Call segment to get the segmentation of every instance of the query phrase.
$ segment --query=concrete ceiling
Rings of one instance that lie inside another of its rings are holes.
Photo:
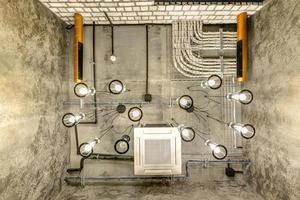
[[[98,24],[110,24],[105,17],[104,12],[106,12],[114,24],[134,24],[157,23],[165,24],[166,23],[170,23],[174,20],[201,20],[205,23],[236,23],[236,17],[240,12],[247,11],[251,16],[264,5],[254,4],[226,4],[224,5],[215,3],[209,4],[191,5],[193,4],[175,5],[155,5],[154,1],[144,0],[136,1],[138,0],[39,0],[45,5],[67,23],[73,23],[73,18],[74,12],[79,12],[84,16],[85,24],[90,24],[94,21]]]

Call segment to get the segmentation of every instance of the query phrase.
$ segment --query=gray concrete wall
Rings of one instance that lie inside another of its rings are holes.
[[[299,99],[300,97],[300,40],[299,34],[300,30],[300,0],[273,0],[251,19],[251,27],[249,39],[250,45],[249,81],[245,85],[252,90],[254,94],[254,100],[252,104],[246,107],[243,111],[244,121],[252,123],[256,126],[257,134],[251,143],[248,147],[248,155],[251,160],[251,164],[248,171],[248,177],[254,188],[268,200],[300,200],[300,111]]]
[[[239,200],[246,199],[262,199],[259,195],[251,192],[244,181],[242,174],[238,174],[235,178],[229,178],[224,174],[226,163],[217,164],[193,166],[190,172],[192,177],[186,182],[171,182],[164,184],[158,184],[143,182],[137,185],[123,181],[117,183],[101,183],[89,185],[88,181],[85,181],[84,177],[113,176],[133,176],[133,161],[119,161],[93,160],[87,159],[81,173],[66,174],[66,176],[80,176],[86,188],[68,186],[64,187],[63,192],[55,199],[124,199],[128,200],[139,199],[181,199],[235,199]],[[219,143],[226,145],[231,153],[235,153],[233,159],[243,159],[240,150],[233,149],[232,135],[222,125],[212,120],[206,121],[197,119],[194,115],[181,110],[176,104],[176,98],[186,93],[193,97],[197,106],[202,107],[207,104],[211,113],[216,117],[221,118],[221,106],[212,102],[208,103],[200,91],[189,92],[186,87],[195,84],[199,84],[199,80],[195,81],[178,79],[173,77],[181,77],[173,66],[172,61],[171,26],[154,25],[149,27],[149,90],[153,97],[153,101],[149,104],[143,105],[144,116],[140,123],[167,123],[174,117],[180,123],[196,127],[203,131],[212,131],[208,137]],[[145,91],[145,73],[146,55],[145,26],[115,26],[114,30],[115,36],[115,51],[117,58],[117,62],[112,64],[109,58],[111,54],[111,32],[109,26],[96,26],[96,84],[97,90],[103,90],[106,84],[113,79],[121,79],[132,91],[119,95],[112,95],[97,93],[98,108],[115,108],[118,103],[123,102],[127,107],[127,111],[132,106],[139,106],[139,103],[129,103],[133,101],[142,102]],[[113,122],[114,130],[110,131],[94,149],[94,153],[103,153],[116,154],[113,147],[115,141],[120,138],[125,128],[132,123],[124,112]],[[214,160],[209,150],[204,144],[203,140],[198,135],[192,143],[182,142],[183,163],[186,159]],[[84,36],[84,81],[92,86],[93,82],[92,69],[92,27],[85,27]],[[98,124],[78,124],[79,144],[101,135],[100,130],[110,125],[104,121],[103,113],[98,113]],[[80,156],[76,152],[74,128],[71,128],[71,161],[68,167],[79,167]],[[72,112],[79,112],[79,100],[70,89],[70,98],[73,106],[65,106]],[[92,97],[84,98],[85,105],[81,111],[89,113],[94,108],[87,104],[92,102]],[[126,155],[133,155],[133,133],[131,133],[130,150]],[[72,71],[72,51],[70,49],[69,70]],[[232,166],[237,170],[241,170],[241,165]],[[217,96],[221,90],[211,92]],[[70,88],[74,86],[70,76]],[[171,99],[173,104],[169,105]],[[183,174],[185,169],[183,164]]]
[[[68,137],[67,130],[61,125],[62,106],[63,100],[67,99],[67,92],[66,81],[68,77],[65,63],[66,57],[66,33],[64,28],[65,24],[36,0],[31,1],[25,0],[1,0],[0,6],[0,103],[0,174],[0,199],[10,200],[27,199],[33,200],[50,199],[60,191],[61,177],[68,158]]]

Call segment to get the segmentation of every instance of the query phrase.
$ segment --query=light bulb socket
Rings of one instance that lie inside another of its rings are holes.
[[[126,110],[126,106],[122,104],[119,104],[116,109],[117,112],[120,113],[124,113]]]

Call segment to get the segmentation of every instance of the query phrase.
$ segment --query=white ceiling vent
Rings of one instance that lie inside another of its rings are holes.
[[[180,134],[177,128],[169,127],[154,127],[149,128],[145,127],[146,128],[134,128],[134,168],[135,175],[175,175],[181,174],[181,141]]]

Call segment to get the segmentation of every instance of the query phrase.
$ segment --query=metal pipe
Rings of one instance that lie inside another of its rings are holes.
[[[190,176],[189,167],[190,165],[201,164],[217,163],[220,164],[234,164],[232,163],[241,164],[248,164],[251,162],[248,160],[226,160],[228,161],[220,160],[187,160],[185,164],[185,169],[186,171],[184,175],[172,176],[118,176],[105,176],[89,177],[75,176],[69,177],[65,177],[64,181],[65,180],[67,184],[74,185],[81,185],[97,183],[121,183],[136,182],[134,183],[143,182],[141,183],[149,182],[153,182],[174,181],[186,181]]]
[[[134,160],[133,156],[122,155],[106,154],[97,153],[93,153],[88,159],[93,159],[108,160],[113,160],[128,161],[132,161]]]

